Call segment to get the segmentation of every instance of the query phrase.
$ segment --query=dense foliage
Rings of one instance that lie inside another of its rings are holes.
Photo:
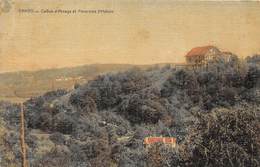
[[[207,66],[199,68],[191,68],[187,67],[177,68],[167,66],[162,68],[155,67],[146,70],[134,69],[124,72],[99,76],[95,79],[83,85],[77,84],[72,91],[57,90],[29,100],[25,102],[26,134],[26,142],[28,146],[28,156],[31,167],[41,167],[45,166],[58,167],[118,166],[122,167],[179,166],[259,166],[260,160],[259,132],[260,126],[259,118],[260,110],[259,84],[260,72],[259,56],[255,55],[245,60],[241,60],[234,56],[227,62],[220,60],[210,62]],[[19,107],[14,104],[4,102],[0,103],[0,145],[1,159],[0,166],[20,166],[19,162],[21,157],[19,145]],[[177,138],[178,147],[173,149],[161,144],[157,144],[145,149],[143,139],[148,136],[173,136]]]

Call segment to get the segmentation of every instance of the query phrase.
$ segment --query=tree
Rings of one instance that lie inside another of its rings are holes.
[[[254,108],[246,106],[238,106],[239,108],[230,110],[226,109],[218,109],[207,114],[203,113],[198,113],[198,120],[196,124],[192,126],[186,141],[184,145],[185,145],[185,149],[186,156],[182,157],[185,160],[189,162],[190,166],[258,166],[260,162],[260,145],[258,141],[260,134],[260,125],[258,116],[254,112]]]

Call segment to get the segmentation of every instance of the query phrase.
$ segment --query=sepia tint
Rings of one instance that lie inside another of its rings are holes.
[[[187,167],[201,167],[256,167],[260,166],[260,16],[260,1],[188,1],[154,0],[0,0],[0,167]]]

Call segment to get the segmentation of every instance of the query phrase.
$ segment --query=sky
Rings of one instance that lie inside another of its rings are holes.
[[[245,57],[256,53],[260,53],[260,2],[207,2],[160,0],[76,0],[0,0],[9,2],[10,6],[10,12],[0,12],[0,72],[27,70],[36,70],[50,68],[57,68],[71,66],[76,66],[86,64],[109,64],[113,63],[122,64],[144,64],[167,63],[177,63],[185,61],[185,54],[194,47],[208,45],[214,45],[224,51],[230,51],[242,57]],[[67,10],[76,10],[77,12],[73,14],[60,13],[56,14],[50,13],[41,13],[47,9],[52,10],[58,9]],[[109,10],[114,13],[79,13],[78,10]],[[22,13],[18,11],[22,9],[32,9],[40,13]]]

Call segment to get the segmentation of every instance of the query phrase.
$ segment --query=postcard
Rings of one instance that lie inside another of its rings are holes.
[[[218,167],[258,167],[260,162],[260,1],[211,1],[141,0],[0,0],[0,167],[175,167],[197,166]]]

